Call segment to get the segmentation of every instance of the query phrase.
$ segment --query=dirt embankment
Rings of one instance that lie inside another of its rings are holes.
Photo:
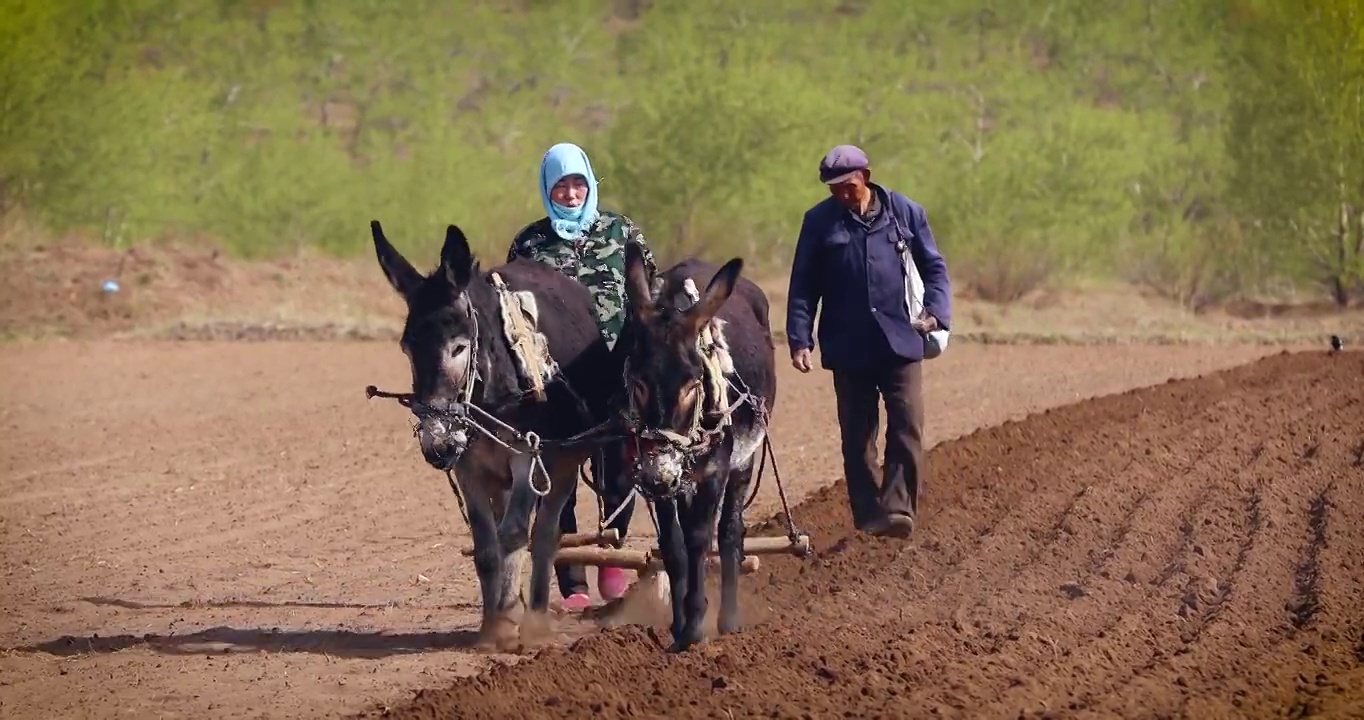
[[[248,261],[229,258],[209,245],[161,245],[116,249],[71,238],[59,241],[24,240],[0,225],[0,338],[62,337],[87,339],[112,335],[180,339],[227,340],[298,339],[394,339],[404,309],[368,253],[346,261],[307,251],[272,260]],[[1364,307],[1341,313],[1317,304],[1271,305],[1244,303],[1195,315],[1137,288],[1120,286],[1085,291],[1044,289],[1008,306],[979,302],[962,290],[954,300],[956,339],[1009,344],[1108,344],[1311,343],[1325,345],[1326,338],[1335,333],[1352,342],[1364,342]],[[760,278],[771,299],[774,332],[783,333],[786,279],[779,268]],[[430,267],[435,258],[411,257],[417,267]]]
[[[345,261],[308,252],[269,261],[246,261],[230,258],[210,246],[176,245],[137,247],[121,250],[72,239],[57,242],[16,244],[0,232],[0,332],[0,339],[18,337],[91,339],[113,335],[133,335],[174,339],[361,339],[397,337],[394,328],[402,320],[402,305],[369,258]]]

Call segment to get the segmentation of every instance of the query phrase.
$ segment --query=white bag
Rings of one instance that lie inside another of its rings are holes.
[[[892,217],[900,238],[895,247],[899,252],[906,281],[905,301],[912,326],[924,336],[924,360],[937,358],[947,348],[950,332],[942,327],[924,334],[919,316],[925,311],[923,299],[925,290],[923,282],[912,257],[912,252],[904,231],[900,226],[899,219],[892,209]]]

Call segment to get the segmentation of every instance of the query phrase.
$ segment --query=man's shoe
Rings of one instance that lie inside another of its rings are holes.
[[[914,529],[914,521],[911,516],[899,513],[888,513],[868,523],[863,527],[863,531],[875,536],[905,539],[910,537]]]

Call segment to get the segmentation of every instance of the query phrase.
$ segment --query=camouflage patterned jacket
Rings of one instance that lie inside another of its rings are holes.
[[[641,245],[651,275],[656,269],[655,260],[640,229],[625,215],[603,210],[585,236],[573,241],[564,240],[554,233],[546,217],[523,228],[513,240],[507,256],[508,262],[519,256],[547,264],[582,283],[590,290],[594,299],[594,312],[599,329],[609,348],[613,347],[624,325],[625,296],[624,291],[624,249],[626,241],[632,239]]]

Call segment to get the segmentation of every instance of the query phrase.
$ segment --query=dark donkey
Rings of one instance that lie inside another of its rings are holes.
[[[657,503],[660,547],[671,591],[673,651],[681,651],[702,640],[702,622],[708,605],[704,587],[705,566],[718,521],[721,564],[721,605],[717,626],[722,634],[738,630],[737,587],[744,542],[742,507],[766,438],[766,419],[776,399],[775,363],[766,296],[756,284],[740,277],[743,261],[737,257],[719,268],[699,260],[686,260],[661,274],[657,283],[649,277],[637,244],[626,243],[628,322],[616,349],[625,354],[627,441],[627,471],[641,493]],[[694,303],[683,292],[690,279],[692,292],[705,281],[705,290]],[[650,289],[660,286],[656,302]]]
[[[449,225],[438,268],[423,277],[387,240],[377,220],[370,224],[379,265],[409,308],[400,344],[410,361],[412,378],[410,405],[418,420],[416,431],[424,458],[435,468],[452,473],[468,515],[483,603],[481,640],[504,648],[516,640],[517,613],[525,608],[520,586],[530,516],[540,495],[529,546],[532,560],[530,610],[542,613],[547,608],[553,559],[559,544],[558,517],[570,493],[576,491],[579,467],[594,452],[592,445],[554,442],[590,433],[606,415],[608,398],[620,390],[620,364],[599,334],[591,312],[591,296],[585,286],[544,265],[521,258],[482,273],[462,230]],[[512,293],[532,295],[549,357],[539,360],[556,375],[545,381],[541,392],[523,388],[530,373],[510,348],[504,317],[503,291],[493,284],[494,272]],[[539,455],[528,445],[541,438]]]

